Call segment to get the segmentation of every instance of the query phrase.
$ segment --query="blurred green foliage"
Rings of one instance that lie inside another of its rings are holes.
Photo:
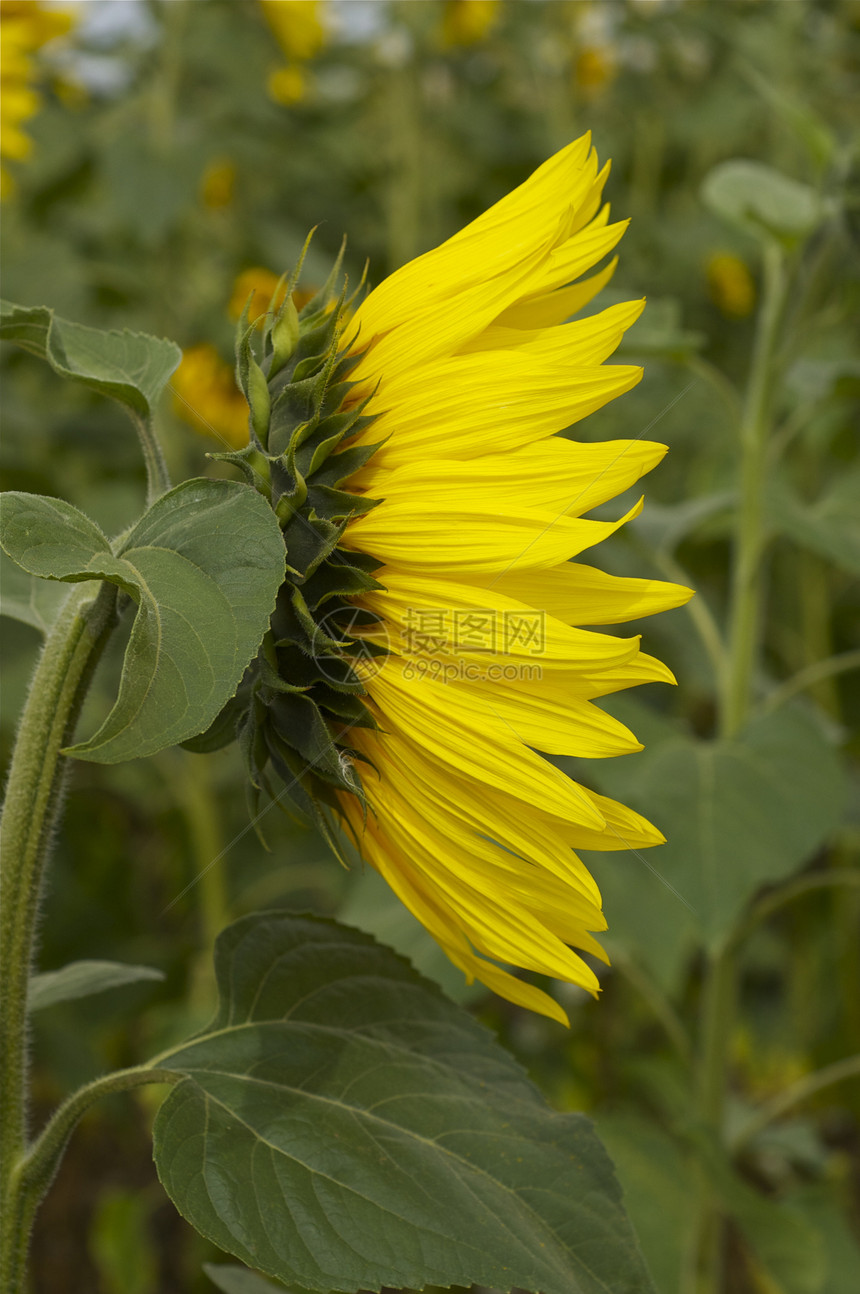
[[[852,0],[508,0],[474,41],[452,44],[441,0],[329,3],[327,42],[305,68],[305,97],[288,106],[269,98],[266,79],[284,56],[252,0],[86,4],[75,32],[43,53],[42,109],[28,125],[34,154],[14,169],[18,192],[3,206],[4,296],[94,326],[139,329],[230,354],[233,283],[250,266],[279,273],[293,265],[310,226],[318,225],[302,281],[315,286],[346,232],[352,281],[369,260],[371,282],[456,230],[585,128],[614,168],[608,191],[615,213],[633,218],[607,300],[647,294],[650,306],[624,346],[647,366],[642,384],[575,430],[593,440],[647,434],[672,450],[648,484],[645,515],[594,556],[617,573],[684,578],[700,591],[696,603],[642,625],[648,647],[676,670],[679,689],[649,687],[610,706],[646,743],[646,752],[576,773],[646,813],[670,838],[663,850],[589,858],[605,896],[613,960],[599,1004],[557,986],[574,1021],[571,1032],[470,991],[376,878],[340,869],[317,838],[275,810],[260,823],[267,850],[249,826],[236,749],[203,758],[178,750],[116,768],[80,764],[53,866],[42,936],[42,970],[78,959],[112,959],[160,968],[164,984],[138,982],[40,1012],[33,1030],[41,1106],[105,1068],[133,1062],[206,1021],[214,1001],[209,954],[215,934],[231,917],[276,904],[340,914],[403,949],[496,1027],[556,1104],[590,1111],[614,1157],[659,1290],[676,1294],[686,1262],[696,1168],[706,1159],[730,1223],[724,1288],[738,1294],[850,1294],[860,1274],[860,1083],[832,1085],[756,1129],[755,1110],[811,1073],[860,1052],[860,892],[818,880],[857,867],[858,675],[822,662],[857,663],[860,482],[857,454],[860,193],[855,111],[860,57],[860,12]],[[147,1094],[114,1099],[80,1128],[42,1217],[35,1252],[35,1290],[177,1294],[212,1288],[200,1264],[219,1256],[173,1215],[156,1188],[144,1131],[154,1109]],[[737,423],[761,287],[756,222],[774,218],[789,244],[807,237],[785,321],[766,517],[770,543],[756,725],[736,741],[714,745],[717,694],[709,631],[725,623],[738,456]],[[112,406],[11,349],[4,355],[6,487],[64,496],[114,533],[143,507],[144,476],[132,430]],[[779,881],[798,893],[739,936],[739,998],[727,1073],[726,1146],[696,1150],[690,1062],[697,1045],[704,949]],[[38,638],[35,629],[7,621],[3,749],[7,752]],[[160,425],[174,476],[204,472],[207,444],[165,400]],[[735,158],[769,166],[776,188],[753,171],[756,201],[737,218]],[[91,696],[85,731],[107,712],[108,681]],[[105,667],[115,678],[123,644],[115,643]]]

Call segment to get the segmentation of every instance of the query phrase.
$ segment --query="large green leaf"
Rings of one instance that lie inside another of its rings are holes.
[[[181,360],[181,349],[173,342],[139,333],[98,330],[60,318],[48,307],[25,307],[0,300],[0,339],[11,341],[46,360],[60,376],[75,380],[93,389],[118,400],[140,415],[150,415],[161,392]]]
[[[784,480],[777,479],[771,482],[767,498],[769,517],[772,525],[799,545],[817,553],[851,574],[860,574],[860,466],[856,465],[843,471],[827,491],[814,504],[806,505]]]
[[[692,1160],[683,1147],[656,1123],[628,1111],[597,1117],[597,1128],[613,1159],[624,1190],[624,1197],[658,1289],[666,1294],[677,1289],[685,1255],[691,1244],[696,1212],[696,1180]]]
[[[652,1288],[625,1212],[612,1166],[586,1118],[552,1112],[515,1062],[486,1031],[397,955],[360,932],[317,918],[273,912],[241,919],[221,935],[215,953],[221,1008],[207,1031],[157,1061],[185,1078],[171,1092],[155,1119],[155,1156],[161,1181],[181,1213],[205,1236],[263,1273],[317,1292],[475,1283],[554,1294],[632,1294]]]
[[[667,844],[638,854],[588,858],[602,886],[610,932],[643,957],[666,983],[678,967],[670,962],[688,946],[693,933],[710,942],[718,941],[732,925],[749,900],[762,885],[781,880],[809,860],[841,818],[845,795],[844,778],[836,755],[815,721],[800,707],[781,710],[757,719],[733,740],[706,742],[676,736],[624,760],[602,761],[591,773],[602,790],[629,803],[650,818],[667,836]]]
[[[265,501],[250,487],[233,482],[202,480],[187,481],[157,500],[138,524],[112,548],[106,536],[84,514],[61,500],[11,493],[3,497],[2,548],[30,574],[61,581],[105,579],[121,587],[138,605],[126,654],[117,702],[93,737],[69,749],[70,754],[100,762],[114,762],[153,753],[204,731],[234,693],[265,632],[284,573],[285,551],[277,520]]]

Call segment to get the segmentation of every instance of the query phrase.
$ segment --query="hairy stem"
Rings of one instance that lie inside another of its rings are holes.
[[[2,820],[3,847],[0,868],[0,980],[4,988],[0,1016],[0,1275],[0,1288],[11,1293],[21,1288],[26,1237],[19,1237],[9,1195],[27,1140],[27,994],[44,868],[59,811],[67,762],[61,751],[69,742],[98,656],[115,622],[116,589],[105,584],[94,598],[91,585],[83,584],[71,593],[46,641],[24,709],[13,754]]]
[[[27,1152],[16,1164],[10,1180],[9,1211],[10,1232],[14,1232],[15,1246],[18,1252],[18,1267],[23,1273],[28,1242],[35,1214],[57,1171],[70,1136],[82,1116],[100,1097],[154,1083],[175,1083],[181,1080],[182,1074],[144,1065],[114,1072],[95,1080],[78,1090],[59,1107]]]
[[[132,413],[132,419],[137,432],[146,468],[147,478],[147,490],[146,504],[149,508],[155,501],[170,488],[170,478],[162,448],[154,429],[151,418]]]

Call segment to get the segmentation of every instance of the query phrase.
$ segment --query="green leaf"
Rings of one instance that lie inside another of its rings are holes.
[[[11,341],[46,360],[59,375],[79,382],[124,404],[139,415],[150,415],[164,387],[181,360],[181,350],[174,342],[139,333],[98,330],[60,318],[48,307],[24,307],[0,300],[0,339]]]
[[[109,763],[150,754],[205,731],[236,689],[265,632],[284,573],[285,551],[277,520],[262,496],[248,486],[230,481],[188,480],[157,500],[121,544],[119,557],[124,583],[139,603],[126,654],[117,703],[93,737],[67,750],[76,757]]]
[[[841,473],[831,487],[814,504],[806,505],[785,481],[775,480],[771,482],[767,496],[768,514],[772,525],[781,533],[802,547],[809,549],[851,574],[860,574],[860,466],[855,465]]]
[[[0,529],[0,543],[5,551],[19,566],[32,575],[48,579],[74,582],[90,578],[100,578],[104,568],[115,566],[110,542],[98,526],[78,509],[61,499],[8,491],[2,497],[2,525]]]
[[[158,1060],[159,1065],[185,1076],[161,1106],[153,1132],[159,1177],[179,1210],[204,1236],[266,1274],[316,1292],[476,1283],[554,1294],[631,1294],[652,1289],[608,1159],[586,1118],[553,1112],[513,1059],[486,1032],[399,957],[359,932],[319,918],[272,912],[241,919],[220,936],[215,953],[221,1008],[207,1031]]]
[[[658,1290],[666,1292],[677,1289],[685,1255],[691,1243],[696,1211],[696,1181],[691,1158],[659,1125],[630,1112],[597,1117],[598,1131],[612,1157],[623,1188],[625,1201]]]
[[[383,878],[371,867],[356,867],[351,870],[346,898],[337,913],[338,918],[346,924],[364,931],[409,959],[419,972],[440,986],[447,996],[457,1003],[466,1004],[484,996],[487,990],[475,980],[469,985],[463,975],[451,962],[439,945],[399,899]]]
[[[102,960],[82,960],[70,963],[58,970],[36,974],[30,980],[28,995],[28,1007],[31,1012],[41,1010],[59,1003],[97,994],[111,989],[145,981],[162,981],[165,974],[156,968]]]
[[[232,1264],[220,1264],[204,1263],[203,1270],[216,1287],[226,1294],[291,1294],[283,1284],[275,1284],[244,1267]],[[293,1287],[292,1294],[305,1294]]]
[[[671,927],[677,924],[686,940],[692,928],[708,942],[719,942],[760,887],[788,876],[808,860],[840,820],[845,800],[845,781],[838,759],[814,720],[800,707],[782,709],[757,719],[733,740],[705,742],[678,736],[632,757],[602,762],[592,775],[601,790],[629,803],[650,818],[667,837],[667,844],[638,854],[613,855],[609,861],[588,855],[600,884],[610,872],[617,884],[604,897],[610,932],[634,949],[639,949],[665,983],[664,941],[676,938]],[[652,905],[659,905],[661,914],[655,928]]]
[[[719,164],[705,178],[701,191],[702,201],[717,216],[757,237],[774,236],[793,241],[808,236],[825,217],[825,207],[815,190],[762,163],[745,159],[733,159]]]
[[[32,576],[0,550],[0,614],[29,625],[43,634],[48,633],[68,592],[62,585]]]
[[[80,511],[61,500],[16,493],[4,495],[2,548],[30,574],[61,581],[104,579],[119,586],[138,604],[124,663],[118,699],[96,735],[66,751],[79,757],[107,763],[148,755],[205,731],[235,691],[265,632],[284,573],[285,550],[277,520],[265,500],[249,486],[232,482],[199,479],[185,482],[157,500],[136,526],[116,543],[116,554],[100,529]]]
[[[728,514],[735,504],[737,495],[734,491],[719,491],[692,498],[676,504],[664,505],[649,501],[648,508],[628,524],[652,550],[661,553],[671,554],[685,538],[721,514]]]

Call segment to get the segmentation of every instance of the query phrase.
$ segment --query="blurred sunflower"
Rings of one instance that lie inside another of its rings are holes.
[[[51,40],[68,32],[74,21],[70,12],[46,8],[37,0],[0,0],[0,159],[15,161],[25,160],[32,153],[32,141],[22,128],[23,124],[35,115],[40,107],[41,97],[35,87],[39,73],[33,54]],[[14,180],[6,166],[0,163],[0,195],[7,197],[14,189]]]
[[[275,101],[288,106],[304,98],[307,90],[307,81],[304,65],[317,55],[325,42],[325,27],[322,19],[323,7],[321,0],[259,0],[264,16],[287,60],[286,65],[272,70],[267,81],[268,92]]]
[[[171,381],[174,409],[179,416],[199,433],[211,436],[232,448],[240,448],[248,442],[248,404],[236,384],[232,367],[223,360],[215,347],[207,342],[185,349],[182,359]]]
[[[709,292],[712,301],[724,315],[730,318],[743,318],[749,316],[755,307],[756,293],[755,283],[747,264],[733,253],[722,252],[711,255],[706,266],[706,273]]]
[[[473,45],[483,41],[502,16],[500,0],[445,0],[442,13],[441,32],[442,44],[449,47]]]
[[[678,585],[612,576],[572,560],[639,512],[641,501],[616,522],[583,519],[583,514],[620,493],[661,460],[666,447],[639,439],[581,444],[557,435],[639,382],[640,368],[604,363],[643,308],[643,301],[624,302],[568,323],[608,282],[616,262],[583,279],[613,249],[627,224],[611,223],[600,198],[607,175],[584,136],[549,160],[531,178],[447,242],[401,268],[374,290],[345,323],[323,292],[289,323],[272,314],[264,336],[264,371],[245,353],[246,392],[254,409],[255,442],[239,460],[256,481],[267,454],[270,497],[283,524],[289,574],[257,665],[246,680],[249,696],[238,722],[253,786],[263,787],[269,759],[298,802],[335,810],[365,856],[462,970],[517,1003],[566,1022],[564,1010],[549,994],[504,969],[508,964],[598,990],[596,974],[573,948],[606,958],[592,934],[606,928],[598,888],[574,849],[615,850],[659,844],[662,835],[638,814],[572,781],[537,753],[599,758],[642,749],[630,730],[596,706],[595,699],[651,680],[673,681],[669,669],[640,650],[639,637],[619,638],[583,626],[613,624],[683,604],[691,593]]]

